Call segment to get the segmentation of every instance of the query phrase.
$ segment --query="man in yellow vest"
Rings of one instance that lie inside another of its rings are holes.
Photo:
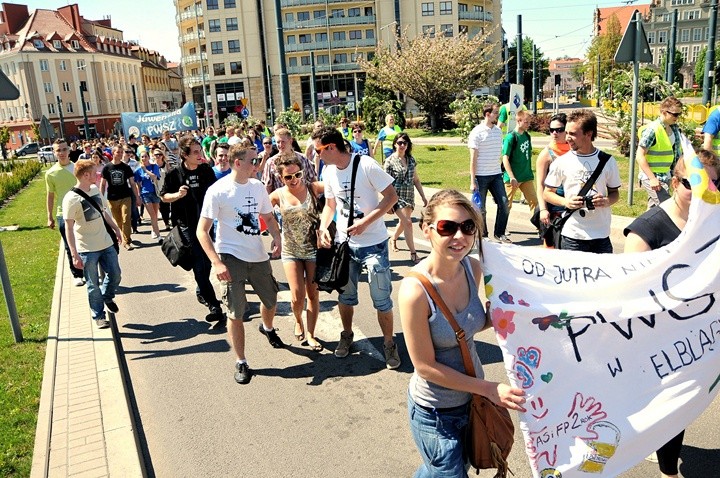
[[[669,186],[675,164],[682,152],[680,138],[681,134],[677,122],[682,113],[682,103],[676,97],[668,97],[660,105],[660,118],[646,125],[641,131],[636,156],[640,170],[639,179],[640,183],[648,193],[648,209],[658,205],[663,201],[669,198]]]

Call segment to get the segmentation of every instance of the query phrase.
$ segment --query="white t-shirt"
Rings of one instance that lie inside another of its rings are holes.
[[[256,263],[268,260],[268,256],[261,239],[259,215],[270,213],[272,209],[270,201],[264,185],[260,181],[250,178],[246,184],[240,184],[233,180],[232,176],[228,175],[222,178],[209,187],[205,195],[201,212],[201,217],[217,220],[215,249],[219,253],[230,254],[243,261]]]
[[[495,124],[491,127],[486,126],[484,121],[471,130],[468,140],[468,149],[477,149],[478,155],[476,165],[476,169],[474,173],[477,176],[489,176],[501,174],[501,154],[503,142],[503,138],[502,131]]]
[[[595,149],[594,153],[587,155],[580,155],[571,150],[552,162],[545,182],[545,186],[554,188],[563,187],[565,197],[577,196],[582,187],[592,174],[599,162],[599,150]],[[580,240],[599,239],[609,237],[611,230],[611,221],[612,213],[610,207],[601,207],[593,210],[583,209],[575,212],[567,221],[562,231],[562,236]],[[619,188],[621,184],[620,176],[617,164],[614,158],[610,157],[600,175],[586,196],[591,196],[599,193],[607,197],[608,193],[608,187]]]
[[[360,156],[355,184],[354,201],[354,220],[361,219],[367,214],[376,209],[380,201],[378,194],[393,183],[393,178],[383,170],[375,160],[368,156]],[[323,173],[325,193],[326,198],[332,198],[336,199],[337,242],[343,242],[346,238],[346,233],[349,215],[349,201],[354,154],[347,168],[340,170],[334,165],[327,165]],[[379,244],[388,239],[388,233],[384,222],[381,218],[368,225],[363,234],[350,236],[350,244],[355,247],[366,247]]]
[[[239,137],[234,135],[235,136],[230,137],[227,142],[230,146],[237,144],[239,144],[242,140],[243,139]]]
[[[63,218],[75,221],[74,228],[77,252],[96,252],[101,251],[113,245],[113,241],[107,232],[103,219],[97,209],[85,199],[73,191],[69,191],[62,200]],[[92,185],[87,195],[100,206],[101,210],[107,210],[107,203],[96,186]]]

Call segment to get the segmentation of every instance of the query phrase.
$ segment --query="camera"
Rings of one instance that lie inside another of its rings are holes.
[[[584,199],[584,206],[589,210],[593,210],[596,208],[595,207],[593,203],[593,198],[596,196],[586,196],[582,199]]]

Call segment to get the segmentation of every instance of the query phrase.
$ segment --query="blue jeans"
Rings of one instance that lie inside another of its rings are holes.
[[[113,246],[111,246],[103,250],[92,252],[79,252],[79,255],[83,262],[84,266],[84,274],[92,317],[95,320],[104,318],[104,303],[114,299],[116,290],[121,280],[121,272],[118,260],[118,256]],[[100,284],[98,269],[98,264],[105,273],[104,278]]]
[[[392,309],[393,303],[391,298],[392,286],[388,247],[388,239],[376,245],[364,247],[350,247],[351,258],[350,262],[348,283],[344,288],[344,292],[338,296],[339,303],[352,306],[358,305],[357,285],[363,264],[368,272],[368,281],[374,308],[381,313]]]
[[[56,216],[56,223],[61,236],[63,240],[63,244],[65,249],[68,260],[69,267],[73,277],[75,278],[79,278],[83,277],[83,271],[74,267],[72,257],[67,241],[65,231],[65,222],[63,216]]]
[[[500,236],[505,235],[509,216],[508,201],[504,186],[502,174],[487,176],[475,176],[477,187],[482,203],[481,209],[483,222],[483,235],[487,235],[486,208],[486,202],[487,194],[489,191],[497,207],[496,217],[494,227],[494,236]]]
[[[467,405],[443,412],[430,411],[417,405],[408,394],[408,408],[411,431],[416,445],[424,462],[414,474],[414,478],[453,478],[467,476],[468,465],[464,455],[464,433],[469,420],[469,409]]]

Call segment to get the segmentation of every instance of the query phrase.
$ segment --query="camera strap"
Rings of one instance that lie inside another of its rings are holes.
[[[602,172],[611,155],[603,151],[598,149],[598,157],[599,161],[597,166],[588,180],[583,186],[578,193],[578,196],[585,197],[586,195],[594,185]],[[574,212],[579,209],[566,209],[566,214],[562,216],[562,224],[564,224]]]

